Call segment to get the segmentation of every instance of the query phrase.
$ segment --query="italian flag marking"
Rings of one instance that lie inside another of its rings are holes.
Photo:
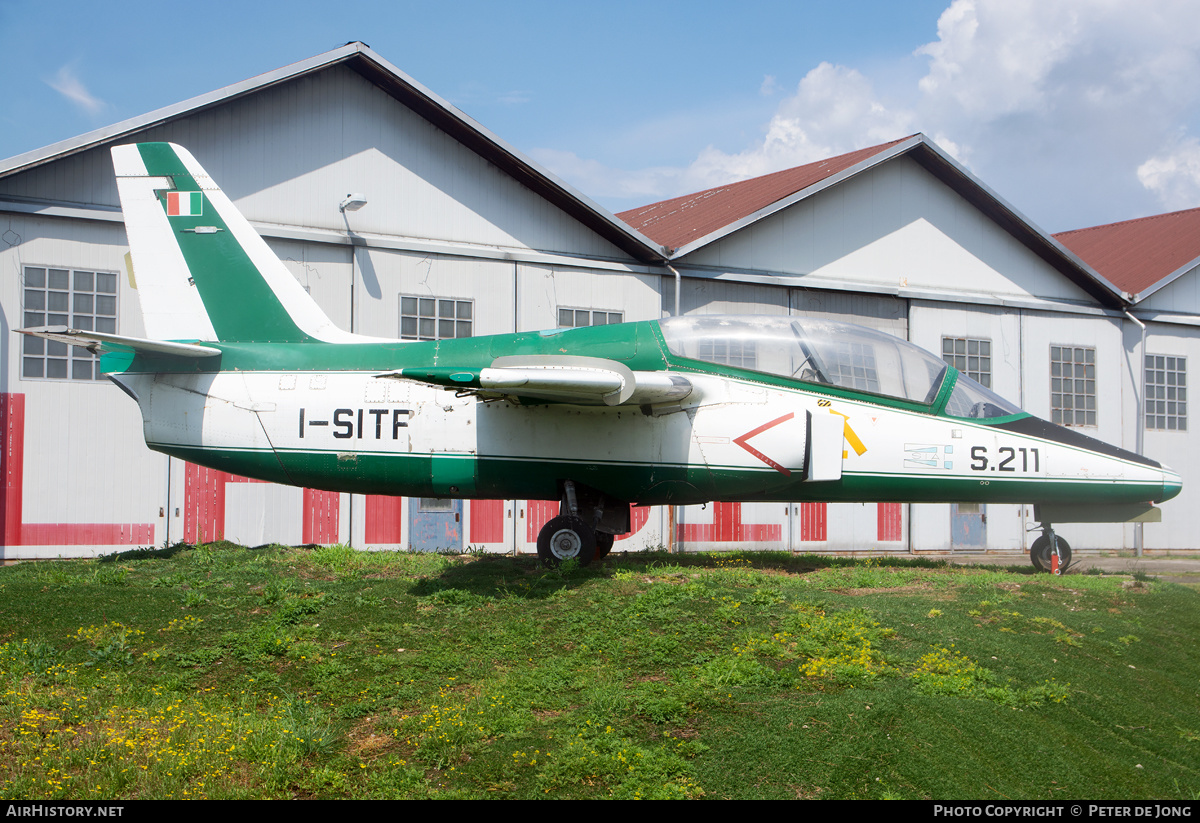
[[[167,216],[200,216],[202,212],[202,192],[167,192]]]

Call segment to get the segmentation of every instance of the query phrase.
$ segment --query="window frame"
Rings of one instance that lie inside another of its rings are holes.
[[[1145,397],[1143,403],[1143,424],[1147,431],[1187,432],[1186,356],[1167,354],[1144,354],[1144,375]],[[1151,375],[1162,374],[1162,382],[1156,381]],[[1160,420],[1163,425],[1151,425],[1152,419],[1157,424]]]
[[[58,266],[42,264],[24,264],[21,271],[21,296],[22,328],[54,326],[116,334],[119,330],[120,290],[119,273],[111,270]],[[36,381],[98,382],[103,375],[99,369],[99,357],[81,347],[26,334],[22,342],[20,357],[20,380]],[[51,374],[53,364],[61,364],[62,374]],[[32,364],[40,364],[39,374],[30,374]]]
[[[566,306],[560,306],[557,311],[558,316],[557,323],[557,328],[563,329],[574,328],[584,328],[592,326],[609,325],[625,322],[624,317],[624,312],[604,309],[589,309]],[[579,318],[579,313],[587,313],[589,321],[586,325],[581,325],[576,322]],[[572,324],[564,324],[563,312],[573,312]],[[600,323],[593,322],[597,314],[605,314],[605,323]],[[615,314],[619,319],[615,320],[611,319]]]
[[[943,335],[941,357],[944,362],[953,367],[961,374],[965,375],[986,388],[992,389],[993,370],[992,343],[991,338],[958,337]],[[946,352],[947,343],[952,343],[952,348],[957,349],[957,344],[962,343],[962,352],[955,351]],[[970,354],[971,343],[977,344],[976,354]],[[970,368],[972,357],[978,361],[975,369]],[[987,353],[983,354],[982,348],[987,346]],[[984,369],[983,360],[987,361]]]
[[[1098,428],[1098,404],[1096,347],[1059,344],[1050,344],[1050,402],[1051,422],[1065,427],[1080,428]],[[1067,392],[1064,380],[1083,383],[1082,391],[1078,385],[1072,385],[1071,390]],[[1076,352],[1082,352],[1083,362],[1075,361]],[[1084,370],[1083,375],[1075,375],[1075,369],[1082,366]],[[1061,359],[1066,351],[1071,353],[1071,360]],[[1077,405],[1077,401],[1081,398],[1085,401],[1082,410]],[[1068,396],[1071,400],[1071,407],[1067,408],[1065,401]],[[1084,418],[1081,423],[1075,419],[1080,413]],[[1071,366],[1071,374],[1067,376],[1064,369]],[[1054,384],[1056,380],[1060,382],[1057,391]],[[1056,360],[1055,351],[1060,354]],[[1091,382],[1090,391],[1086,385]],[[1091,376],[1087,374],[1090,366]]]
[[[426,295],[416,295],[400,293],[398,297],[398,339],[409,341],[431,341],[474,337],[474,299]],[[410,326],[414,331],[405,332],[406,319],[412,320]],[[444,334],[448,324],[453,327],[455,334]],[[443,314],[448,308],[452,314]],[[423,331],[429,327],[433,332]],[[416,311],[405,311],[411,307]]]

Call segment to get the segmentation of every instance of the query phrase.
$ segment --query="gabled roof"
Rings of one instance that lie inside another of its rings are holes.
[[[1058,233],[1056,239],[1120,288],[1131,294],[1133,302],[1138,302],[1182,275],[1200,266],[1200,208]]]
[[[680,249],[723,228],[842,172],[904,141],[898,140],[755,178],[735,182],[618,213],[618,217],[658,243],[673,249]]]
[[[1104,306],[1123,309],[1128,295],[1021,214],[926,137],[920,134],[856,151],[822,161],[625,211],[616,215],[647,236],[672,250],[671,260],[675,260],[792,205],[899,156],[907,156],[994,221],[1006,231]]]
[[[88,150],[119,142],[136,133],[171,120],[190,115],[285,82],[341,64],[358,73],[446,133],[638,260],[661,264],[666,254],[656,244],[496,136],[471,118],[393,66],[361,42],[353,42],[336,49],[232,85],[52,145],[0,161],[0,178]]]

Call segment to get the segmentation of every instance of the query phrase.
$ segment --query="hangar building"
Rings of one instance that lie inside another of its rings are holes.
[[[16,327],[63,324],[140,336],[142,323],[109,152],[114,144],[165,139],[185,146],[196,156],[335,322],[357,333],[416,340],[661,318],[675,313],[795,314],[843,320],[886,330],[942,355],[1032,413],[1166,462],[1184,475],[1184,493],[1165,505],[1162,524],[1067,526],[1059,532],[1077,548],[1200,547],[1200,528],[1181,515],[1198,496],[1186,415],[1186,368],[1200,315],[1197,232],[1164,227],[1173,215],[1049,237],[921,134],[811,164],[613,215],[555,177],[363,45],[354,43],[305,61],[0,163],[0,429],[4,491],[0,501],[0,535],[4,558],[84,556],[167,542],[229,539],[247,544],[348,542],[359,547],[534,552],[538,529],[558,508],[545,501],[448,501],[330,493],[251,481],[148,451],[130,400],[99,377],[87,352],[11,334]],[[667,545],[683,550],[743,547],[821,551],[969,551],[1027,549],[1033,512],[1024,506],[760,503],[636,509],[632,532],[615,549]],[[365,208],[342,212],[338,206],[349,191],[365,195]],[[1138,404],[1143,391],[1156,400],[1142,423]],[[1137,251],[1145,237],[1155,251],[1172,244],[1172,256]]]

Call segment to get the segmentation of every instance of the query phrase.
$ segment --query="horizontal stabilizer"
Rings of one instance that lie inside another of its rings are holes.
[[[86,330],[71,329],[65,326],[44,326],[16,330],[20,333],[85,348],[94,354],[113,352],[122,352],[146,355],[187,357],[191,358],[216,356],[222,354],[219,349],[197,344],[145,339]]]
[[[411,380],[486,396],[507,397],[533,401],[549,401],[583,405],[651,405],[670,402],[678,403],[691,394],[693,385],[682,376],[660,372],[633,372],[624,364],[601,358],[549,355],[497,357],[490,367],[479,369],[443,367],[409,368],[378,376]]]

